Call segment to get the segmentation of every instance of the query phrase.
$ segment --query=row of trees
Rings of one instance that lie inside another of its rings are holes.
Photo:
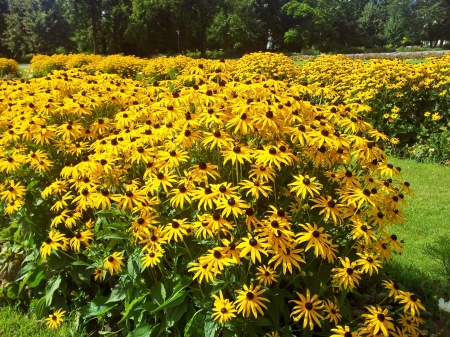
[[[174,53],[190,50],[199,50],[204,57],[207,49],[221,49],[227,52],[241,53],[266,49],[270,39],[272,49],[299,51],[304,48],[316,48],[322,51],[336,50],[343,47],[361,46],[370,47],[388,44],[398,45],[402,43],[416,44],[425,41],[435,46],[441,41],[450,39],[450,0],[0,0],[0,15],[1,53],[18,57],[33,53],[53,53],[57,51],[89,52],[106,54],[121,53],[148,56],[158,53]]]

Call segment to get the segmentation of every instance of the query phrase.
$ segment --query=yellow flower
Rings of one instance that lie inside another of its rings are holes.
[[[109,269],[110,274],[112,275],[116,272],[117,273],[121,271],[124,264],[122,261],[123,260],[122,253],[123,252],[115,252],[103,260],[103,264],[104,262],[103,266],[105,269]]]
[[[49,237],[42,243],[41,248],[41,255],[44,259],[45,258],[51,254],[51,250],[58,250],[58,248],[63,248],[63,246],[60,242],[65,238],[64,234],[61,233],[55,230],[53,230],[49,233]]]
[[[67,311],[62,311],[62,309],[59,309],[59,310],[50,315],[49,316],[49,317],[45,319],[46,321],[47,326],[52,329],[57,329],[63,322],[62,315],[63,317],[66,312]]]
[[[425,117],[429,117],[431,114],[431,112],[425,112],[424,115]]]
[[[96,268],[93,274],[94,274],[94,280],[96,281],[100,279],[101,280],[103,280],[105,276],[104,271],[102,268]]]
[[[394,137],[390,139],[391,144],[395,145],[399,144],[400,140],[397,138]]]
[[[432,115],[432,119],[433,121],[437,121],[441,119],[441,116],[439,112],[437,112]]]
[[[219,323],[225,323],[232,319],[234,317],[236,317],[235,312],[237,311],[234,307],[233,303],[223,297],[222,291],[220,289],[219,294],[219,298],[216,294],[211,296],[215,299],[214,305],[213,312],[212,316],[215,321],[219,319]]]
[[[269,309],[261,302],[264,301],[269,302],[269,300],[260,295],[266,291],[265,289],[260,290],[260,286],[253,287],[253,283],[251,283],[250,286],[244,285],[244,290],[235,290],[239,294],[235,303],[239,313],[243,312],[242,313],[244,317],[249,317],[252,312],[254,316],[256,319],[259,311],[260,315],[264,315],[262,308]]]
[[[303,326],[304,330],[309,324],[310,331],[314,329],[314,322],[320,327],[321,326],[320,319],[323,319],[323,315],[322,317],[317,310],[323,309],[322,301],[318,299],[318,295],[316,294],[311,298],[309,289],[306,290],[306,296],[297,292],[296,293],[299,297],[301,301],[293,300],[288,301],[296,304],[293,309],[291,316],[294,316],[294,321],[299,321],[303,317]]]

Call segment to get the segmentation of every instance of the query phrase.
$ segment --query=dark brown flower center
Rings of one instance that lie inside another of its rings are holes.
[[[310,310],[314,309],[313,308],[313,304],[311,302],[307,302],[305,305],[305,309]]]
[[[257,240],[254,238],[252,238],[249,240],[249,244],[254,247],[255,246],[258,244]]]
[[[247,292],[246,297],[248,300],[252,300],[254,298],[254,294],[251,292]]]
[[[109,256],[108,259],[109,262],[111,263],[115,260],[113,256]]]

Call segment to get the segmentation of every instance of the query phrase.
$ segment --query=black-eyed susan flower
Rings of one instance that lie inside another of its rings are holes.
[[[201,283],[204,278],[206,282],[214,282],[214,274],[220,274],[220,272],[213,269],[212,264],[204,264],[197,262],[190,262],[189,265],[192,266],[188,271],[191,272],[195,272],[195,276],[194,274],[193,279],[194,281],[197,277],[198,279],[198,283]]]
[[[185,202],[189,204],[193,203],[192,202],[192,199],[194,187],[193,185],[185,185],[183,184],[178,187],[172,189],[170,193],[167,195],[172,196],[172,197],[170,201],[171,206],[177,208],[183,209]]]
[[[361,258],[355,261],[357,266],[362,266],[360,271],[367,273],[371,276],[374,270],[377,274],[378,272],[378,268],[382,268],[381,262],[378,258],[378,255],[373,253],[366,252],[364,253],[357,253]]]
[[[366,314],[361,314],[365,319],[364,325],[369,329],[373,328],[374,335],[381,331],[385,337],[389,337],[389,331],[394,331],[394,326],[392,322],[393,318],[388,316],[389,312],[388,309],[383,309],[378,306],[369,306],[365,308],[370,312]]]
[[[63,318],[62,318],[66,312],[61,309],[57,309],[59,310],[55,312],[54,313],[49,315],[49,317],[45,319],[46,321],[47,326],[52,329],[57,329],[63,322]]]
[[[413,317],[416,313],[420,316],[420,309],[425,310],[424,306],[422,305],[420,300],[416,294],[409,292],[404,292],[400,290],[398,295],[396,296],[396,300],[398,300],[400,304],[404,304],[404,312],[410,311],[410,312]]]
[[[229,321],[236,316],[235,314],[237,311],[234,307],[233,303],[228,300],[230,299],[224,299],[221,289],[219,292],[219,296],[213,294],[212,297],[215,299],[214,304],[213,312],[212,316],[215,321],[219,319],[219,323],[225,323]]]
[[[351,331],[350,327],[347,326],[343,327],[339,325],[337,325],[336,328],[330,330],[336,334],[334,334],[329,337],[360,337],[360,334],[356,331]]]
[[[169,241],[173,238],[174,238],[177,243],[179,238],[182,242],[183,240],[183,235],[187,234],[186,230],[187,226],[187,218],[183,218],[185,219],[173,219],[172,222],[165,226],[163,230],[165,240]]]
[[[260,291],[260,285],[254,286],[252,282],[248,288],[247,285],[243,285],[243,290],[235,290],[238,294],[237,298],[235,302],[236,308],[238,309],[238,313],[242,313],[243,317],[249,317],[252,312],[256,319],[259,312],[263,317],[264,313],[262,309],[263,308],[267,310],[267,308],[262,301],[269,302],[269,300],[261,296],[266,290],[262,288]]]
[[[199,258],[199,262],[203,265],[210,265],[211,267],[214,271],[214,277],[219,272],[223,270],[225,266],[227,266],[233,262],[233,260],[227,256],[228,255],[222,253],[222,249],[221,247],[217,247],[211,250],[208,250],[209,255],[208,253],[206,256],[202,256]]]
[[[255,199],[259,199],[260,195],[260,194],[267,198],[269,197],[269,196],[268,192],[272,192],[272,188],[269,186],[264,185],[263,181],[254,180],[253,182],[248,180],[243,180],[240,184],[244,190],[248,190],[246,194],[247,197],[250,193]]]
[[[287,274],[286,272],[288,269],[291,274],[293,273],[292,268],[292,264],[300,270],[301,268],[299,262],[306,263],[299,254],[299,253],[303,252],[303,249],[297,249],[293,246],[290,247],[286,247],[283,251],[283,249],[279,249],[270,260],[269,263],[275,262],[274,268],[277,269],[278,265],[282,264],[283,270],[283,274]]]
[[[41,255],[44,259],[45,258],[51,254],[52,249],[56,251],[60,248],[64,248],[61,242],[64,238],[65,240],[65,235],[55,230],[53,230],[49,232],[49,237],[42,243],[41,248]]]
[[[9,186],[5,190],[0,193],[1,197],[1,200],[7,200],[7,202],[11,202],[17,199],[21,199],[23,197],[26,190],[26,187],[22,186],[19,181],[17,183],[12,180],[8,181]]]
[[[361,272],[355,269],[357,265],[356,266],[356,262],[350,262],[349,257],[341,258],[340,256],[339,260],[341,261],[342,267],[340,268],[333,268],[332,270],[334,273],[333,278],[336,285],[340,286],[342,285],[344,289],[351,291],[359,282],[361,278],[360,274]]]
[[[311,209],[317,208],[321,208],[319,215],[324,215],[324,221],[326,221],[331,217],[335,225],[339,224],[342,220],[342,214],[341,209],[343,205],[338,203],[337,201],[330,196],[320,196],[319,198],[311,199],[316,204],[311,207]]]
[[[237,197],[231,197],[232,198],[219,200],[217,206],[218,209],[222,209],[222,214],[225,218],[231,214],[233,214],[236,218],[240,215],[245,213],[245,211],[248,207],[241,198]]]
[[[303,176],[301,174],[297,176],[294,176],[295,182],[288,185],[293,186],[290,191],[305,200],[307,193],[312,197],[316,194],[320,194],[321,187],[320,183],[316,182],[316,177],[310,177],[307,175]]]
[[[411,333],[413,334],[419,332],[419,328],[413,316],[411,316],[403,314],[399,314],[399,316],[400,318],[396,321],[401,324],[403,328],[407,333]]]
[[[105,277],[104,269],[100,268],[96,268],[93,274],[94,274],[94,280],[96,281],[100,280],[101,282]]]
[[[249,172],[249,177],[251,178],[255,176],[256,179],[259,180],[266,182],[271,181],[273,182],[275,180],[276,172],[274,169],[268,166],[262,165],[252,165],[251,164],[252,168]]]
[[[316,223],[313,227],[308,223],[299,225],[307,231],[301,232],[296,235],[297,237],[296,241],[299,243],[307,242],[307,245],[304,251],[308,251],[312,246],[314,249],[316,257],[320,255],[325,259],[325,248],[331,244],[330,239],[331,234],[323,233],[324,229],[323,227],[318,228]]]
[[[199,200],[198,205],[198,206],[199,211],[203,205],[203,210],[212,210],[215,202],[218,201],[219,197],[219,193],[218,192],[214,192],[212,188],[209,186],[204,187],[206,188],[202,188],[200,187],[198,188],[192,192],[193,196],[192,200]]]
[[[334,302],[330,300],[328,300],[323,302],[323,310],[326,315],[324,315],[324,319],[328,319],[329,321],[334,323],[336,325],[338,324],[342,317],[338,305]]]
[[[152,251],[147,251],[145,255],[141,258],[143,268],[144,267],[145,268],[150,266],[153,267],[160,263],[160,258],[163,256],[164,250],[150,250]]]
[[[257,267],[258,272],[256,274],[256,278],[259,282],[264,284],[264,286],[270,285],[274,282],[277,282],[277,277],[279,277],[275,270],[273,269],[269,266],[259,266],[261,267]]]
[[[70,243],[71,248],[76,252],[80,252],[80,247],[81,243],[84,243],[89,250],[90,246],[89,240],[93,240],[94,233],[90,230],[86,230],[84,231],[78,231],[73,238],[71,238],[69,243]]]
[[[296,293],[300,300],[292,300],[288,301],[296,304],[293,308],[291,314],[296,322],[303,318],[303,328],[305,328],[309,325],[310,330],[313,330],[315,324],[321,326],[320,320],[324,318],[319,312],[322,308],[322,301],[318,299],[318,295],[317,294],[312,297],[311,298],[309,289],[306,290],[306,296],[297,292]]]
[[[252,237],[249,233],[247,238],[243,238],[241,243],[236,248],[242,249],[240,253],[240,257],[247,256],[250,252],[252,262],[255,263],[256,258],[261,263],[261,253],[267,256],[268,254],[266,250],[267,246],[267,239],[256,236]]]
[[[121,271],[124,264],[122,261],[123,259],[122,252],[114,252],[114,253],[105,258],[103,262],[103,267],[104,269],[108,269],[110,273],[110,275],[112,275]]]
[[[224,160],[224,164],[231,160],[231,161],[234,166],[236,162],[238,162],[243,165],[244,165],[244,161],[251,163],[251,151],[247,147],[238,145],[234,145],[236,146],[231,146],[222,151]]]

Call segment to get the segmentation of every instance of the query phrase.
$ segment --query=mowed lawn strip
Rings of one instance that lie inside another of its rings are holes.
[[[395,257],[394,260],[405,267],[412,267],[429,276],[432,277],[434,268],[438,267],[436,260],[424,253],[423,250],[427,243],[433,244],[440,236],[450,235],[450,167],[431,163],[420,163],[410,160],[402,160],[391,157],[390,162],[395,166],[400,166],[402,169],[403,180],[411,183],[410,189],[415,193],[415,198],[407,198],[408,205],[404,208],[406,222],[406,226],[392,226],[388,228],[389,233],[394,233],[398,236],[399,240],[403,239],[405,244],[403,254]]]
[[[0,337],[66,337],[71,336],[70,327],[65,323],[56,330],[52,330],[46,327],[44,320],[40,321],[32,317],[32,314],[27,315],[22,313],[18,310],[10,306],[0,306]],[[77,336],[82,336],[82,334]]]

